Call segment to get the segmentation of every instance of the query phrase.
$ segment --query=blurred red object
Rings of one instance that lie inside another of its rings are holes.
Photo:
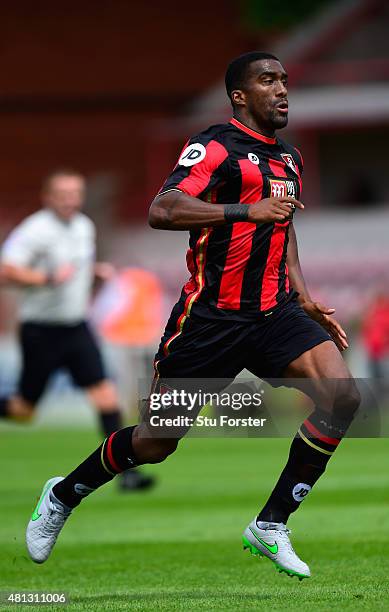
[[[389,295],[380,294],[367,310],[362,325],[362,336],[366,350],[370,358],[375,359],[383,359],[389,352]]]

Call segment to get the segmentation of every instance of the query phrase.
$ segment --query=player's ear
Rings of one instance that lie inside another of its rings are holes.
[[[246,106],[245,93],[241,90],[238,89],[231,92],[231,100],[234,106]]]

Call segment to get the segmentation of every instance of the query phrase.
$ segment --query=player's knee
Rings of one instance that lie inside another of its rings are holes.
[[[9,399],[8,404],[8,415],[10,418],[20,422],[28,422],[32,420],[35,414],[35,404],[25,399],[20,396],[14,396]]]
[[[171,440],[173,439],[165,440],[161,439],[159,440],[152,440],[148,446],[147,453],[148,459],[148,463],[159,463],[164,461],[170,455],[175,452],[178,445],[178,440]]]
[[[354,381],[350,380],[345,384],[341,385],[335,396],[333,411],[337,416],[347,419],[351,421],[354,417],[361,403],[361,395]]]
[[[90,400],[97,410],[102,412],[106,411],[117,410],[118,403],[118,399],[115,387],[111,381],[103,381],[87,389],[87,393]]]

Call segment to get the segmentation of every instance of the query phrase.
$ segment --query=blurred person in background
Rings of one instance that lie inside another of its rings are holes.
[[[362,322],[362,338],[368,359],[369,373],[373,380],[375,389],[379,399],[385,391],[384,378],[385,380],[385,363],[389,356],[389,295],[386,291],[381,291],[372,302],[366,312]]]
[[[44,180],[42,190],[42,209],[26,218],[9,235],[3,246],[1,258],[1,282],[8,282],[23,288],[19,314],[20,326],[19,335],[22,357],[22,368],[17,394],[13,396],[0,398],[0,416],[21,421],[30,420],[52,374],[60,368],[67,368],[75,384],[84,389],[98,416],[102,433],[106,438],[123,425],[116,386],[106,375],[100,350],[86,320],[94,278],[107,281],[115,274],[112,264],[95,262],[95,227],[90,218],[80,212],[84,201],[86,181],[83,175],[74,170],[62,169],[52,173]],[[128,490],[148,488],[153,484],[153,479],[133,469],[124,471],[119,484],[121,489]]]

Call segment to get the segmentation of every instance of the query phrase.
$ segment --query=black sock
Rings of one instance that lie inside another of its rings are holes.
[[[4,397],[0,398],[0,418],[6,418],[9,416],[8,407],[8,399],[7,397]]]
[[[137,463],[132,446],[132,436],[135,426],[124,428],[114,433],[109,437],[105,439],[102,445],[97,449],[71,473],[62,481],[57,484],[53,487],[53,492],[56,498],[70,508],[76,507],[82,500],[86,496],[93,491],[114,478],[114,476],[129,468],[134,467]]]
[[[287,463],[276,485],[264,507],[258,515],[257,521],[279,522],[286,523],[291,513],[295,511],[325,470],[328,462],[345,433],[352,419],[336,419],[327,413],[317,409],[304,421],[292,443]]]
[[[122,417],[121,413],[118,409],[113,412],[104,413],[100,412],[99,415],[100,423],[102,432],[104,437],[109,437],[113,433],[119,430],[123,427],[122,422]]]
[[[113,433],[123,428],[122,414],[120,410],[116,410],[116,411],[108,413],[99,413],[101,425],[101,428],[105,437],[109,437]],[[134,466],[131,471],[135,472],[137,471]]]

